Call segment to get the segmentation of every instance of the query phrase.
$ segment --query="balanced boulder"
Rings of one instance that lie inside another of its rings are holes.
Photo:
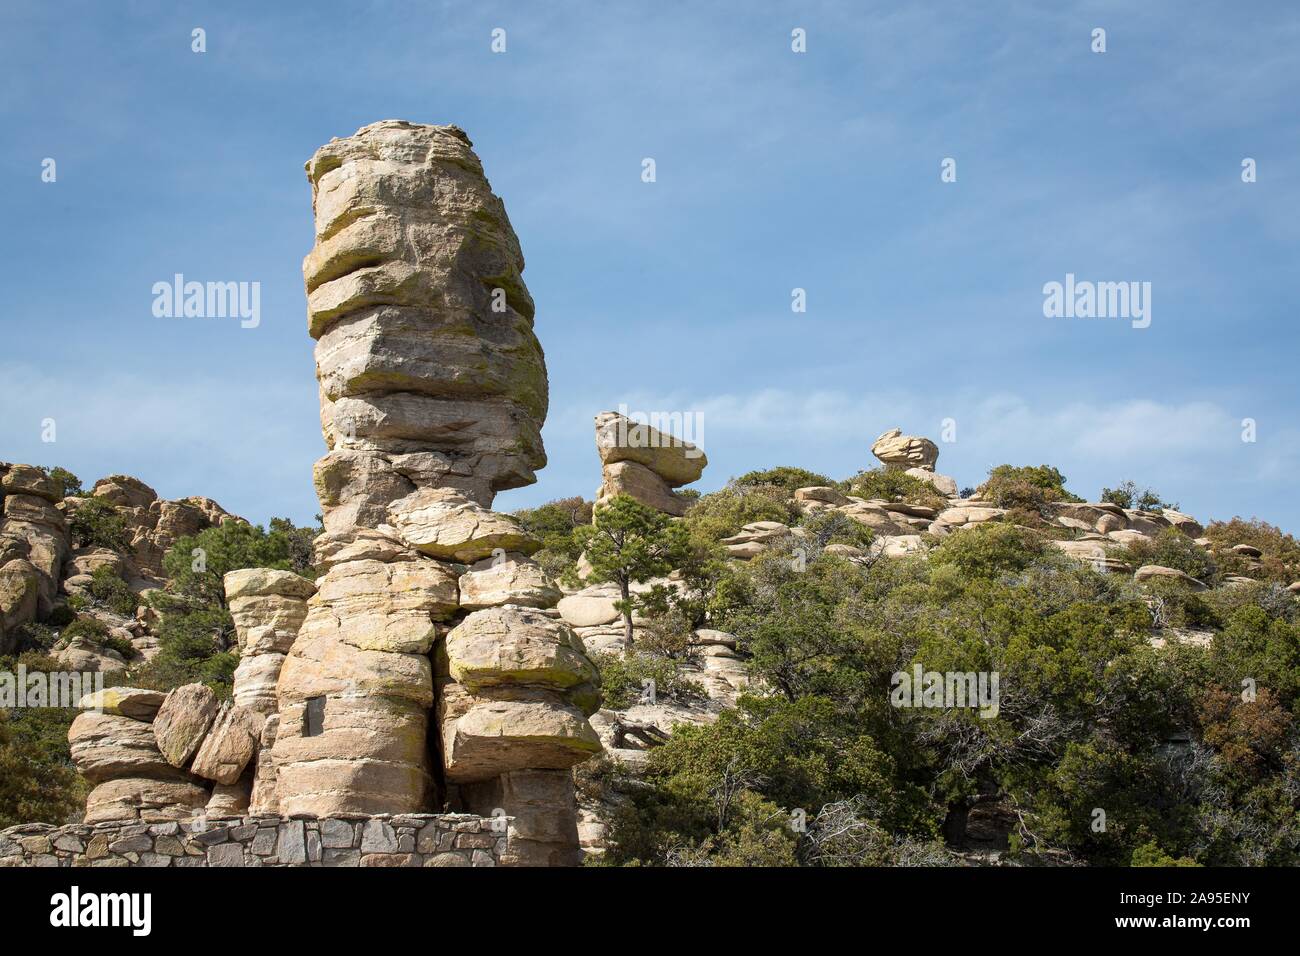
[[[917,436],[903,435],[900,428],[893,428],[879,436],[873,443],[871,449],[873,455],[885,464],[886,470],[906,470],[910,468],[918,468],[928,471],[933,471],[938,455],[937,445],[929,439]]]
[[[627,495],[652,508],[676,516],[684,514],[689,504],[687,499],[675,493],[672,489],[699,479],[708,461],[704,452],[694,444],[616,412],[602,412],[594,418],[596,443],[602,466],[602,484],[597,493],[597,505],[618,495]]]
[[[205,685],[196,683],[176,688],[168,694],[154,719],[152,727],[159,749],[168,762],[174,767],[183,768],[187,766],[203,742],[217,714],[219,706],[215,693]]]

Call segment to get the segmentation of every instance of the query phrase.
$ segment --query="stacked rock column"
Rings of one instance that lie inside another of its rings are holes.
[[[434,619],[445,618],[457,608],[456,575],[448,566],[401,548],[395,556],[384,550],[365,547],[361,538],[336,562],[321,554],[329,566],[308,606],[306,619],[281,672],[278,689],[279,713],[273,753],[281,813],[317,817],[419,812],[430,805],[433,781],[427,731],[434,684],[428,655],[436,636]]]
[[[242,811],[267,814],[280,812],[273,749],[279,722],[278,680],[285,660],[307,615],[309,598],[317,592],[312,581],[288,571],[264,569],[242,569],[226,573],[223,583],[228,607],[235,625],[241,660],[234,674],[233,695],[234,702],[262,719],[256,763],[237,784],[216,787],[208,808],[211,815],[233,815]]]
[[[281,812],[309,816],[415,812],[443,803],[492,815],[541,798],[522,778],[487,793],[461,794],[461,784],[489,784],[516,770],[563,774],[567,784],[541,788],[557,807],[573,801],[568,768],[600,746],[584,716],[593,707],[595,675],[579,640],[548,611],[560,594],[527,557],[538,545],[511,519],[488,510],[497,491],[531,483],[545,462],[540,433],[547,406],[546,364],[532,328],[533,304],[521,277],[523,256],[500,199],[493,195],[467,137],[460,129],[384,120],[322,147],[307,164],[316,222],[316,244],[304,263],[310,334],[315,338],[322,428],[329,451],[314,468],[326,532],[317,541],[317,563],[326,569],[278,680],[279,724],[274,750]],[[563,834],[536,855],[559,862]],[[464,667],[460,649],[469,635],[477,658]],[[428,734],[429,713],[436,712],[440,732]]]
[[[580,639],[554,612],[513,603],[471,612],[440,643],[436,665],[443,758],[447,782],[457,787],[465,808],[486,816],[513,817],[509,862],[531,865],[575,865],[579,860],[576,801],[570,768],[602,750],[600,741],[587,718],[600,707],[599,677]]]

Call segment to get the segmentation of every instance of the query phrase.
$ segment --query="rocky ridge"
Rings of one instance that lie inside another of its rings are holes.
[[[150,660],[157,651],[156,616],[148,605],[149,593],[167,587],[161,559],[177,540],[210,527],[241,520],[210,499],[197,496],[176,500],[161,499],[148,485],[133,476],[115,475],[98,480],[86,495],[64,495],[63,484],[35,465],[0,463],[0,639],[0,654],[14,650],[19,629],[32,622],[49,623],[58,629],[82,616],[96,621],[113,641],[104,644],[81,636],[61,641],[54,647],[53,655],[72,670],[87,672],[122,670],[132,663]],[[96,570],[105,569],[125,583],[138,600],[132,613],[117,613],[90,599]],[[79,542],[75,531],[81,509],[104,511],[122,526],[120,546]]]

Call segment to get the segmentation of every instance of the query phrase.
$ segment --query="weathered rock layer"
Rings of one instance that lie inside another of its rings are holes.
[[[488,508],[496,491],[529,484],[546,461],[539,433],[547,410],[547,379],[542,349],[533,332],[534,305],[521,276],[525,261],[501,200],[493,194],[467,136],[455,126],[421,126],[392,120],[375,123],[321,148],[307,164],[316,222],[316,245],[304,262],[310,333],[315,338],[322,426],[330,452],[316,466],[316,481],[328,530],[375,526],[386,520],[388,505],[418,489],[448,486]]]

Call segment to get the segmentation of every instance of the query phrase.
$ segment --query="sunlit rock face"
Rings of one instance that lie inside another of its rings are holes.
[[[315,339],[322,426],[329,452],[316,466],[316,480],[328,530],[383,523],[388,505],[420,488],[451,487],[488,508],[496,491],[531,484],[545,459],[540,433],[547,409],[547,377],[542,349],[533,331],[534,305],[521,276],[525,261],[501,200],[493,194],[466,134],[455,126],[426,126],[391,120],[375,123],[321,148],[306,165],[315,209],[316,244],[304,262],[310,333]]]
[[[280,813],[320,817],[412,812],[453,806],[545,816],[551,803],[564,822],[574,815],[570,766],[601,749],[586,716],[598,706],[597,675],[578,636],[544,612],[561,594],[527,555],[539,546],[512,517],[490,511],[496,492],[531,483],[545,460],[540,434],[548,402],[544,356],[533,331],[533,304],[521,277],[524,260],[501,201],[493,194],[467,136],[458,128],[383,121],[322,147],[307,164],[315,211],[316,243],[303,265],[327,453],[313,472],[326,530],[316,542],[318,566],[324,568],[279,673],[271,760]],[[571,862],[578,837],[567,821],[557,832],[521,834],[530,861]]]

